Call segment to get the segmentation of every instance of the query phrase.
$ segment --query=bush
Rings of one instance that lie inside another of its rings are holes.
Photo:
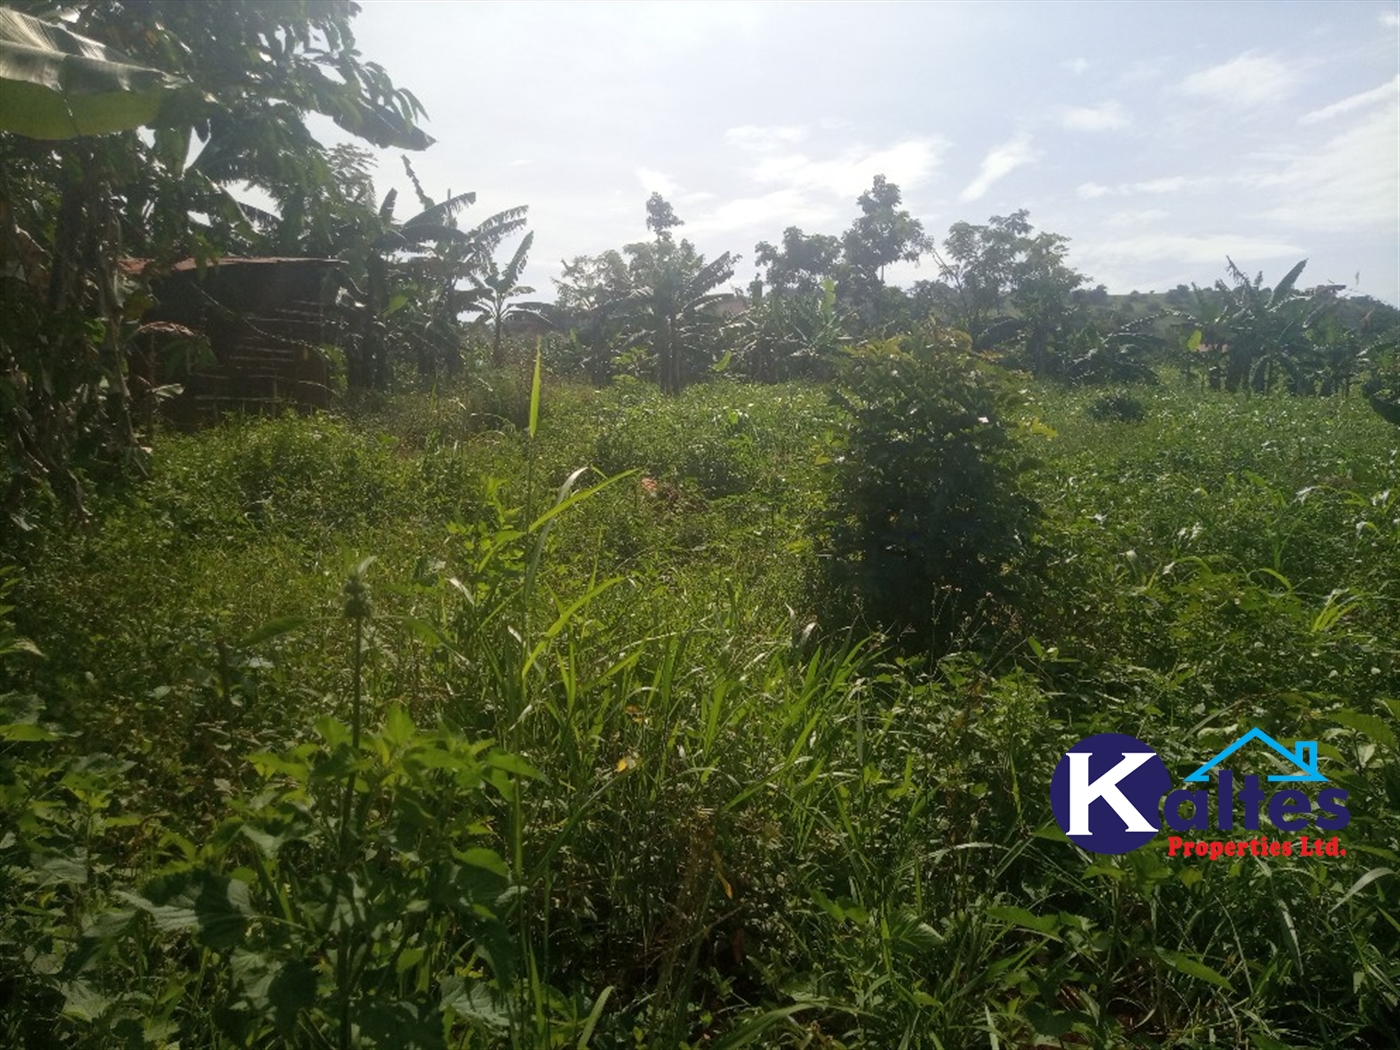
[[[1146,410],[1139,399],[1123,393],[1104,394],[1097,398],[1087,407],[1086,412],[1089,418],[1097,422],[1140,422],[1146,417]]]
[[[970,355],[965,335],[936,331],[865,346],[853,354],[838,383],[836,399],[852,418],[836,468],[828,512],[823,598],[849,622],[861,622],[901,638],[906,651],[947,651],[953,631],[1012,611],[1019,586],[1014,567],[1023,561],[1037,509],[1017,484],[1028,463],[1005,421],[1014,402],[995,369]]]
[[[405,496],[406,472],[391,449],[394,440],[359,434],[329,416],[242,420],[169,443],[146,498],[187,530],[221,529],[231,522],[295,534],[342,532],[386,518]]]

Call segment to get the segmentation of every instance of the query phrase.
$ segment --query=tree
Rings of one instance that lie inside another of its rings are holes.
[[[975,348],[986,349],[995,341],[1016,341],[1025,355],[1025,365],[1038,374],[1057,374],[1064,369],[1076,333],[1079,329],[1074,293],[1087,279],[1066,264],[1068,239],[1062,235],[1035,231],[1024,208],[1008,216],[993,216],[985,226],[956,222],[950,229],[938,261],[942,276],[951,290],[955,323],[971,337]]]
[[[868,273],[883,282],[885,267],[897,261],[916,261],[927,248],[922,224],[907,211],[899,208],[902,198],[898,186],[887,181],[885,175],[875,175],[871,189],[857,198],[862,214],[844,234],[842,240],[846,263],[861,273]]]
[[[603,304],[603,310],[626,319],[625,334],[645,344],[655,357],[659,385],[664,393],[679,394],[687,380],[687,357],[697,353],[705,331],[717,328],[720,320],[710,309],[720,297],[713,290],[733,275],[734,261],[729,252],[707,263],[688,240],[675,241],[670,229],[683,224],[668,202],[655,192],[647,202],[647,225],[655,234],[654,241],[629,244],[623,249],[628,259],[628,294]]]
[[[25,9],[49,27],[42,32],[51,43],[72,34],[91,39],[97,79],[112,87],[115,56],[191,86],[174,93],[183,106],[137,99],[155,80],[133,73],[107,101],[123,114],[115,126],[155,122],[154,132],[143,136],[130,131],[42,141],[9,132],[0,134],[0,399],[13,464],[6,505],[17,506],[18,490],[33,482],[59,490],[70,505],[81,508],[81,490],[70,468],[77,456],[110,468],[130,463],[140,454],[130,420],[123,342],[142,301],[118,277],[118,258],[139,252],[160,266],[190,254],[206,261],[220,252],[256,244],[263,238],[228,192],[231,182],[250,182],[276,197],[323,186],[330,172],[326,152],[307,129],[306,114],[318,111],[374,145],[422,148],[431,141],[413,123],[422,112],[412,94],[396,89],[382,69],[360,59],[349,25],[357,6],[347,0],[190,4],[169,0],[139,3],[96,0],[85,3],[31,3]],[[9,69],[1,78],[6,99],[27,98]],[[89,101],[69,92],[74,118],[88,119]]]
[[[675,227],[685,225],[683,221],[676,216],[671,204],[664,199],[659,192],[653,192],[646,203],[647,216],[646,225],[647,229],[655,233],[658,239],[670,238],[670,230]]]
[[[189,81],[156,69],[140,66],[125,55],[70,30],[14,10],[0,10],[0,130],[43,140],[63,140],[155,125],[165,112],[167,122],[174,118],[170,111],[181,100],[198,98]]]
[[[868,326],[886,321],[889,312],[884,281],[885,267],[899,261],[916,261],[929,248],[921,223],[906,210],[899,208],[902,198],[898,186],[887,181],[885,175],[876,175],[870,190],[861,195],[857,201],[862,213],[842,236],[843,266],[839,283],[843,300],[858,312]]]
[[[1194,308],[1174,311],[1186,333],[1187,348],[1216,356],[1219,380],[1228,392],[1266,391],[1280,372],[1288,377],[1289,388],[1300,394],[1313,386],[1302,376],[1305,363],[1313,351],[1309,335],[1325,315],[1337,307],[1339,286],[1324,285],[1305,293],[1295,287],[1307,261],[1300,261],[1272,288],[1264,287],[1262,271],[1251,279],[1227,258],[1228,272],[1233,284],[1218,280],[1210,294],[1194,288]]]
[[[1037,509],[1018,484],[1029,462],[1019,449],[1009,411],[1015,401],[997,370],[971,356],[966,335],[928,325],[915,334],[866,345],[853,353],[838,380],[835,400],[850,415],[840,455],[834,457],[832,493],[824,527],[824,607],[838,611],[840,624],[863,622],[896,638],[907,651],[937,655],[948,650],[956,632],[968,618],[993,616],[1013,603],[1025,579],[1015,571],[1026,554]]]
[[[733,327],[737,335],[737,357],[745,374],[764,382],[777,382],[803,375],[828,374],[848,340],[845,329],[847,318],[837,305],[835,282],[828,277],[817,291],[775,291],[765,296],[761,281],[754,281],[747,309],[734,320]]]
[[[1073,333],[1078,326],[1070,322],[1077,315],[1071,294],[1085,282],[1084,276],[1065,264],[1069,238],[1053,233],[1043,232],[1020,242],[1020,257],[1012,267],[1012,284],[1009,300],[1021,320],[1020,335],[1031,371],[1037,375],[1060,374]]]
[[[486,270],[483,274],[471,273],[470,278],[474,285],[476,300],[469,309],[479,313],[482,319],[492,326],[492,365],[498,368],[505,364],[502,340],[503,325],[510,314],[525,307],[512,305],[509,300],[534,293],[535,288],[520,284],[520,278],[533,242],[534,233],[530,232],[524,237],[504,269],[499,268],[493,257],[488,257]]]
[[[474,288],[463,294],[456,285],[491,266],[491,254],[502,239],[524,227],[527,207],[519,206],[492,215],[470,230],[458,226],[458,215],[476,201],[474,191],[450,196],[436,203],[424,191],[406,156],[403,162],[422,210],[401,223],[393,217],[398,193],[391,189],[378,209],[373,235],[365,242],[341,245],[340,255],[354,255],[350,262],[357,278],[344,273],[342,281],[352,295],[353,320],[348,333],[347,368],[350,387],[383,389],[389,381],[389,347],[386,337],[392,316],[411,304],[416,308],[398,322],[401,333],[406,325],[436,342],[455,341],[460,334],[459,315],[474,306],[481,296]],[[441,356],[419,345],[420,371],[426,371],[427,358]]]
[[[987,225],[978,226],[965,222],[953,223],[943,244],[944,252],[937,258],[941,275],[953,290],[956,306],[955,324],[970,336],[974,347],[982,347],[985,334],[993,322],[1001,316],[1002,303],[1013,282],[1015,265],[1023,242],[1032,229],[1024,209],[1005,217],[993,216]]]
[[[785,229],[780,248],[768,242],[759,242],[755,248],[755,260],[758,265],[767,267],[764,280],[776,291],[816,292],[825,280],[836,275],[842,256],[842,243],[837,237],[819,234],[807,235],[797,226]]]
[[[625,310],[632,324],[632,334],[644,342],[655,356],[659,387],[666,394],[679,394],[687,382],[687,357],[697,351],[704,331],[718,327],[719,320],[709,309],[721,298],[714,290],[733,275],[734,263],[728,252],[707,263],[688,240],[677,242],[662,234],[654,242],[633,244],[625,249],[630,258],[631,293],[618,306]]]

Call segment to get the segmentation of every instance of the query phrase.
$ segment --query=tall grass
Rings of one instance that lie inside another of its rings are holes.
[[[1032,389],[1024,428],[1044,461],[1038,480],[1051,575],[1020,636],[919,669],[856,639],[821,643],[803,599],[804,525],[826,498],[822,461],[838,418],[815,391],[716,384],[672,404],[631,389],[551,406],[538,370],[510,427],[398,440],[329,420],[280,420],[162,442],[151,487],[107,506],[94,532],[52,537],[13,576],[11,609],[0,612],[0,974],[0,1039],[17,1046],[579,1047],[1376,1046],[1396,1043],[1400,977],[1397,595],[1397,461],[1385,435],[1343,405],[1252,399],[1248,406],[1172,388],[1145,392],[1142,423],[1094,422],[1077,395]],[[1183,864],[1153,845],[1121,858],[1088,855],[1065,841],[1048,812],[1048,777],[1066,747],[1093,731],[1133,732],[1184,773],[1248,725],[1318,743],[1330,776],[1351,795],[1344,859]]]

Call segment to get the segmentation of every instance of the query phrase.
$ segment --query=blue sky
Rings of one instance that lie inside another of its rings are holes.
[[[1400,304],[1400,3],[907,3],[446,4],[367,1],[355,25],[359,49],[422,100],[436,145],[412,160],[430,195],[476,190],[479,201],[462,222],[526,203],[536,237],[527,279],[547,294],[564,258],[601,252],[644,237],[644,200],[659,189],[686,223],[681,232],[710,257],[728,249],[742,255],[734,283],[752,278],[754,243],[778,240],[786,226],[838,235],[858,213],[855,199],[880,172],[902,188],[905,205],[940,241],[953,221],[977,222],[1025,207],[1036,227],[1070,237],[1070,263],[1115,293],[1211,282],[1225,274],[1225,258],[1275,281],[1302,257],[1310,260],[1301,283],[1336,282]],[[397,154],[381,161],[379,187],[406,186]],[[938,276],[932,260],[891,272],[898,283]]]

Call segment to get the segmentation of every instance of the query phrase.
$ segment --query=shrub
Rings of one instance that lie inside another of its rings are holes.
[[[1140,422],[1146,417],[1146,410],[1139,399],[1123,393],[1104,394],[1097,398],[1087,407],[1086,412],[1089,418],[1097,422]]]
[[[839,381],[835,398],[850,415],[850,425],[837,458],[827,518],[822,598],[849,622],[861,622],[901,638],[907,651],[946,652],[952,631],[1011,610],[1019,585],[1013,567],[1023,560],[1037,508],[1017,484],[1028,463],[1005,421],[1015,402],[994,368],[970,355],[965,335],[937,330],[869,345],[853,353]]]
[[[186,529],[222,528],[232,521],[294,533],[336,532],[383,519],[403,498],[406,472],[391,450],[392,439],[361,435],[328,416],[288,417],[239,421],[170,443],[147,497]]]

